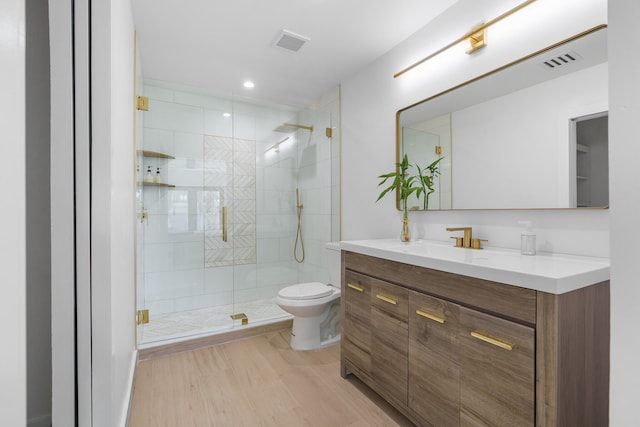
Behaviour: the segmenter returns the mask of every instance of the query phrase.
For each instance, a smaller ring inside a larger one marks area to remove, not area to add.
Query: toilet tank
[[[326,244],[327,258],[327,264],[329,272],[329,284],[339,288],[341,285],[341,255],[340,246],[339,242],[330,242]]]

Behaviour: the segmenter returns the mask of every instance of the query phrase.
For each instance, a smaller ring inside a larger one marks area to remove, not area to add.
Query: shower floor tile
[[[236,313],[245,313],[249,321],[249,325],[267,323],[271,321],[292,318],[290,314],[281,309],[275,302],[275,298],[265,299],[231,305],[219,306],[201,309],[155,315],[151,314],[149,323],[142,326],[140,344],[146,344],[161,341],[208,334],[230,330],[235,326],[242,325],[240,320],[233,321],[230,316]]]

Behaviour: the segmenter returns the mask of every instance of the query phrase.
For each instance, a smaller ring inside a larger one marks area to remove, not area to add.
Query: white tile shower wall
[[[145,242],[144,261],[144,269],[146,273],[168,272],[174,270],[174,248],[173,244],[165,243],[153,243]]]
[[[205,197],[207,224],[206,229],[205,259],[207,267],[248,264],[256,264],[256,180],[255,141],[233,138],[205,135],[204,139],[206,192]],[[224,241],[221,226],[220,212],[227,207],[228,241]]]
[[[224,212],[226,209],[227,221],[227,227],[233,227],[233,207],[232,202],[233,192],[230,186],[220,187],[215,187],[207,185],[204,197],[205,230],[205,265],[208,267],[219,267],[233,264],[233,248],[234,238],[233,233],[227,236],[227,241],[223,239]],[[231,182],[231,175],[225,175],[225,178],[208,179],[208,173],[206,182],[210,183],[216,181]]]
[[[218,110],[204,110],[204,130],[205,134],[229,137],[233,136],[233,128],[234,124],[231,116],[226,116],[224,113],[231,114],[229,108],[229,112]]]
[[[232,265],[227,267],[205,268],[205,290],[207,294],[214,294],[224,292],[231,292],[233,289],[233,280],[234,274]]]
[[[203,240],[204,228],[198,217],[203,180],[203,150],[202,145],[203,111],[200,107],[177,102],[184,94],[169,88],[145,84],[145,93],[150,97],[150,107],[144,118],[144,149],[174,155],[175,159],[144,158],[143,167],[151,166],[154,173],[159,166],[162,182],[173,184],[177,188],[146,187],[144,191],[144,204],[150,216],[144,227],[145,239],[145,304],[152,315],[169,312],[186,307],[185,298],[197,298],[205,293]]]
[[[157,100],[170,102],[174,102],[174,90],[157,86],[152,84],[148,84],[144,83],[144,91],[145,95],[149,97],[149,99],[153,99]]]
[[[234,263],[238,265],[243,264],[256,264],[256,162],[255,141],[246,139],[234,139],[234,159],[233,180],[234,190],[233,211]]]
[[[204,278],[204,270],[200,268],[191,270],[145,273],[145,283],[146,301],[155,301],[173,299],[180,297],[203,295],[205,293]]]
[[[186,215],[174,214],[170,215],[164,214],[154,214],[150,213],[143,229],[146,243],[170,243],[193,242],[202,242],[204,234],[201,227],[197,227],[197,223],[199,218],[197,215]],[[194,224],[194,228],[190,230],[190,224]]]
[[[174,155],[174,131],[163,129],[157,129],[145,127],[144,132],[144,148],[147,150],[165,153],[165,154]],[[145,126],[149,123],[145,120]],[[151,114],[147,112],[146,114]]]
[[[145,119],[145,127],[157,129],[164,129],[176,131],[189,132],[203,134],[203,112],[201,108],[161,101],[149,97],[149,110]]]

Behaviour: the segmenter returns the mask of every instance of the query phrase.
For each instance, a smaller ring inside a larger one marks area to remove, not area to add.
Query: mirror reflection
[[[608,85],[606,28],[597,28],[488,73],[397,112],[397,146],[398,160],[407,154],[411,163],[425,167],[437,156],[444,157],[440,164],[440,176],[436,183],[437,190],[430,197],[428,209],[515,209],[608,207],[608,146],[607,135]],[[408,205],[413,209],[425,209],[421,201],[414,200]]]
[[[432,119],[418,122],[402,127],[402,154],[407,154],[413,166],[411,172],[415,174],[418,169],[423,170],[437,161],[434,169],[426,171],[433,185],[431,189],[427,189],[419,199],[415,194],[410,195],[407,201],[410,210],[445,209],[451,209],[451,124],[450,115],[446,114]]]

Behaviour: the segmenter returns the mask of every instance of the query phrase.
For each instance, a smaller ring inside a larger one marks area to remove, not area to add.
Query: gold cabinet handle
[[[473,337],[488,343],[509,351],[513,351],[513,345],[484,335],[477,332],[472,332],[469,334]]]
[[[223,206],[222,209],[222,238],[223,242],[227,242],[228,241],[227,230],[227,206]]]
[[[347,283],[347,285],[348,287],[353,289],[359,292],[364,292],[364,288],[358,285],[350,283]]]
[[[419,309],[417,311],[416,309],[416,314],[442,324],[445,323],[445,319],[441,317],[427,312]]]
[[[397,304],[397,300],[395,300],[386,296],[381,294],[377,294],[376,297],[377,298],[388,303],[395,305]]]

